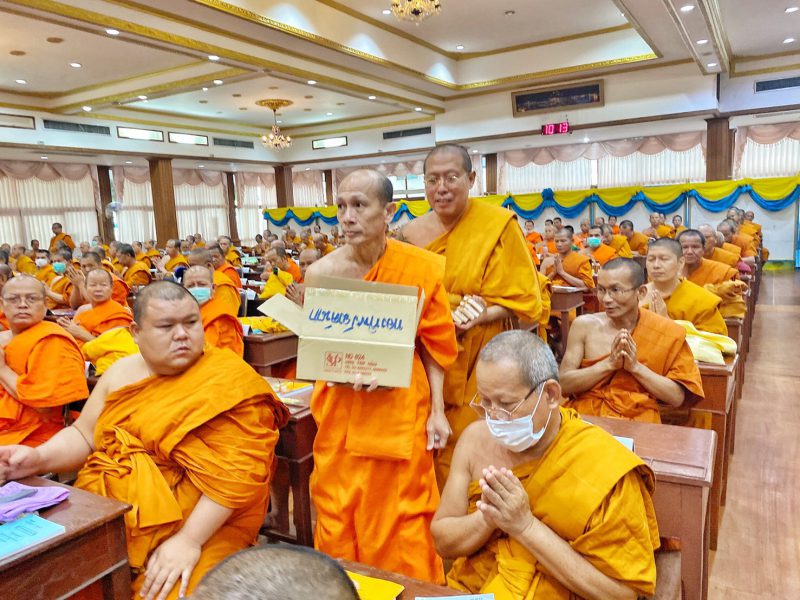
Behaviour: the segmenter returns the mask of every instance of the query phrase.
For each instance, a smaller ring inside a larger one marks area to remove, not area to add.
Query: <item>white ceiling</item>
[[[791,51],[800,53],[800,10],[792,13],[785,13],[786,8],[792,6],[800,7],[800,0],[719,0],[726,32],[734,54],[738,56],[748,56],[770,54]],[[792,37],[797,41],[784,45],[783,40]]]

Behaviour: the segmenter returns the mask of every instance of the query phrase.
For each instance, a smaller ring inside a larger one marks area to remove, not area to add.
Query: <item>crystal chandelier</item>
[[[269,134],[264,134],[261,138],[262,143],[265,147],[280,150],[290,147],[292,143],[292,138],[283,134],[277,123],[277,110],[290,106],[294,102],[284,99],[264,99],[256,102],[257,105],[268,108],[273,111],[274,123]]]
[[[391,9],[394,16],[401,20],[414,22],[417,25],[429,17],[437,14],[441,12],[441,4],[440,0],[392,0]]]

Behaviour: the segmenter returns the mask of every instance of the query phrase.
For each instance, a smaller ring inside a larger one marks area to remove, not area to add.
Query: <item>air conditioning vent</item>
[[[43,122],[45,129],[49,129],[67,131],[79,133],[88,133],[106,135],[110,135],[110,128],[105,126],[100,126],[88,124],[47,120],[46,118]]]
[[[222,146],[238,148],[243,148],[254,149],[254,143],[249,141],[243,141],[231,139],[221,138],[213,138],[213,142],[215,146]]]
[[[392,139],[415,136],[430,134],[432,131],[432,127],[422,127],[424,128],[419,128],[395,131],[387,132],[383,132],[383,139]]]
[[[771,80],[757,81],[755,84],[755,93],[773,91],[791,88],[796,88],[800,87],[800,76]]]

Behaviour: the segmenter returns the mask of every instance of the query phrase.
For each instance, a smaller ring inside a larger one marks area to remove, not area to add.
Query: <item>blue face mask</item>
[[[542,385],[535,407],[530,415],[509,421],[495,420],[486,415],[486,421],[491,434],[495,440],[513,452],[522,452],[536,445],[543,437],[549,423],[552,411],[548,415],[545,425],[538,432],[533,430],[533,417],[541,401],[544,388]]]
[[[63,275],[65,273],[67,264],[60,262],[56,262],[52,264],[54,272],[59,275]]]
[[[188,289],[188,290],[192,296],[196,299],[199,304],[201,305],[207,302],[211,299],[211,295],[212,291],[211,288],[201,287],[196,287]]]
[[[592,248],[598,248],[601,244],[601,239],[598,237],[589,237],[587,240],[587,245]]]

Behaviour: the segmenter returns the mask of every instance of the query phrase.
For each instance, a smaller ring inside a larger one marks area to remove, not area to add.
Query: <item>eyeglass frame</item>
[[[536,383],[522,399],[510,411],[506,409],[494,407],[491,408],[492,411],[507,415],[507,418],[502,418],[498,419],[490,414],[488,410],[480,403],[475,403],[476,398],[480,397],[480,392],[476,392],[469,404],[470,407],[481,416],[484,417],[488,414],[493,419],[507,422],[512,420],[512,415],[523,405],[538,388],[546,383],[551,379],[549,378]],[[479,413],[483,410],[483,414]]]
[[[452,173],[442,176],[437,176],[431,175],[423,177],[423,182],[426,187],[435,187],[443,183],[447,186],[452,186],[456,184],[460,179],[469,174],[465,172],[459,175]],[[453,178],[452,181],[447,182],[449,178]],[[432,179],[435,178],[435,181],[429,181],[429,179]]]
[[[599,287],[595,287],[594,291],[595,295],[599,298],[608,294],[613,298],[617,300],[625,297],[629,292],[634,291],[639,289],[639,287],[625,288],[619,288],[613,290]]]
[[[37,303],[45,301],[45,296],[37,294],[23,294],[25,295],[14,296],[0,297],[0,299],[5,303],[7,303],[11,306],[19,306],[23,299],[28,305]]]

